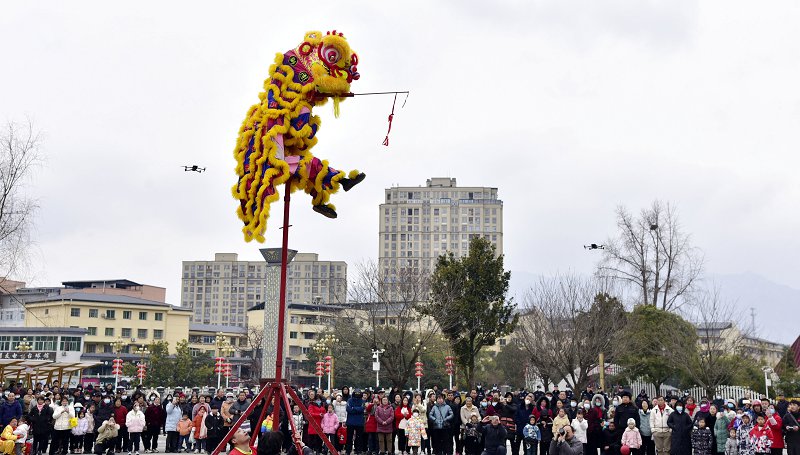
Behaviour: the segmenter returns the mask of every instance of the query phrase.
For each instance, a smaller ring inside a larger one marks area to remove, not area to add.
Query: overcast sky
[[[0,120],[32,119],[43,132],[47,162],[29,189],[40,199],[33,266],[26,279],[35,285],[54,285],[66,280],[125,278],[168,288],[168,301],[179,304],[181,260],[212,260],[215,252],[236,252],[244,259],[259,259],[259,244],[243,242],[230,188],[235,181],[232,149],[246,109],[255,101],[274,55],[299,45],[306,30],[342,30],[359,56],[360,80],[353,84],[353,91],[411,90],[407,105],[397,109],[389,147],[382,147],[392,97],[363,97],[343,102],[338,120],[327,105],[315,110],[323,119],[315,154],[338,168],[363,170],[368,179],[353,191],[333,196],[340,216],[334,222],[312,212],[308,195],[295,194],[290,247],[352,264],[378,256],[378,205],[389,185],[423,185],[430,176],[456,177],[461,185],[497,186],[505,205],[505,251],[508,269],[536,274],[591,270],[599,256],[582,250],[584,243],[601,242],[614,232],[614,208],[621,204],[635,211],[657,198],[676,204],[696,246],[704,249],[709,273],[752,272],[799,289],[800,111],[800,5],[796,1],[536,1],[380,2],[53,2],[4,1],[0,7]],[[266,246],[279,246],[278,218],[272,218]],[[184,173],[182,165],[206,166],[206,174]]]

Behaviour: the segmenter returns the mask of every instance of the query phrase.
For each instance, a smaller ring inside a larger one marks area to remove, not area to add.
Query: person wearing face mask
[[[572,420],[571,425],[574,431],[575,436],[583,445],[583,450],[584,454],[588,454],[588,441],[587,437],[588,423],[584,416],[585,412],[583,408],[577,410],[576,417]]]
[[[143,444],[145,449],[145,453],[154,453],[158,452],[158,439],[161,428],[165,425],[166,413],[164,409],[161,405],[160,399],[157,396],[146,409],[145,414],[146,428],[143,434]]]
[[[318,425],[321,429],[322,419],[326,411],[326,408],[320,395],[315,395],[309,403],[307,408],[310,419]],[[319,436],[324,437],[324,434],[320,435],[313,424],[309,423],[307,429],[306,437],[304,443],[318,454],[322,449],[322,441]]]
[[[692,451],[691,440],[691,434],[693,426],[692,419],[685,410],[683,402],[677,400],[675,411],[668,416],[667,424],[671,430],[670,455],[691,455]]]
[[[766,411],[766,424],[772,433],[773,439],[771,447],[771,453],[774,455],[781,455],[785,447],[782,427],[783,423],[782,418],[777,414],[774,406],[770,405]]]
[[[507,437],[511,446],[511,455],[518,455],[521,443],[521,439],[517,433],[517,426],[515,418],[518,410],[518,406],[514,401],[514,397],[511,392],[507,392],[505,395],[503,400],[496,409],[497,414],[500,418],[501,423],[506,427]]]
[[[596,455],[603,446],[604,437],[603,436],[604,412],[605,398],[600,394],[595,394],[592,398],[589,408],[585,408],[585,417],[587,421],[587,444],[588,454]]]
[[[539,454],[544,454],[549,450],[550,444],[553,438],[553,415],[548,403],[546,396],[537,402],[536,408],[531,412],[535,415],[537,415],[537,425],[539,428],[541,436],[539,448]]]
[[[569,407],[566,410],[567,415],[570,420],[570,421],[574,420],[577,414],[578,408],[579,410],[578,403],[575,399],[571,399],[569,403]]]
[[[127,413],[126,418],[126,425],[129,437],[129,441],[126,448],[128,455],[131,455],[132,450],[135,451],[135,455],[139,455],[141,436],[145,428],[146,422],[145,414],[140,408],[138,403],[134,403],[132,410]]]

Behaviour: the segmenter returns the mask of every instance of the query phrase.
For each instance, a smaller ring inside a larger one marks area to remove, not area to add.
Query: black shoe
[[[364,180],[366,176],[364,173],[360,173],[352,179],[346,178],[342,178],[339,182],[344,190],[345,192],[349,191],[353,187]]]
[[[312,207],[315,212],[319,213],[328,218],[334,219],[338,216],[335,210],[334,210],[327,205],[316,205]]]

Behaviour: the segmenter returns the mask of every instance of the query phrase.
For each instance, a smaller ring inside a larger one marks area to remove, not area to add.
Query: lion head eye
[[[328,45],[322,49],[321,53],[325,61],[330,64],[337,64],[342,57],[340,50],[334,46]]]

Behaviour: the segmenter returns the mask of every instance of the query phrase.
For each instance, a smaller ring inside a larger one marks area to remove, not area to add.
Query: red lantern
[[[320,377],[324,375],[324,368],[325,362],[319,361],[317,362],[316,363],[316,373],[315,371],[316,376]]]

